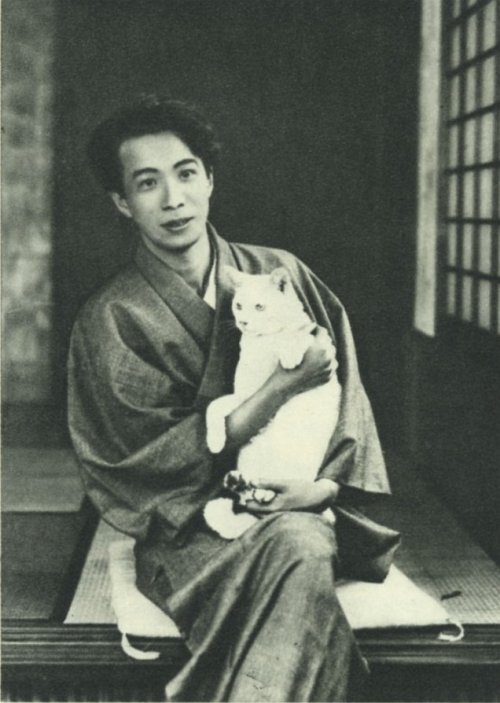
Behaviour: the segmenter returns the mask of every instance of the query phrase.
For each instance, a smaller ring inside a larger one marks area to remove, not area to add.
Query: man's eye
[[[237,310],[241,310],[242,308],[242,307],[241,303],[237,303],[236,302],[235,307]]]
[[[255,309],[258,311],[264,311],[265,309],[265,305],[259,303],[255,305]]]
[[[148,178],[139,182],[139,189],[143,190],[147,190],[153,188],[156,184],[156,179],[152,178]]]
[[[190,180],[195,174],[196,176],[196,171],[193,169],[185,169],[180,172],[180,178],[183,180]]]

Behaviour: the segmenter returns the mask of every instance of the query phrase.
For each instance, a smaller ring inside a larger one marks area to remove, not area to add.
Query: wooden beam
[[[422,7],[419,116],[418,194],[416,258],[416,280],[414,318],[414,327],[428,336],[434,336],[436,331],[437,273],[439,184],[441,76],[441,2],[436,0],[422,0]]]

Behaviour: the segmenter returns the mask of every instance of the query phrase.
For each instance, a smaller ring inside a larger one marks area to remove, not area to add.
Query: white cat
[[[227,273],[235,287],[232,308],[237,327],[241,330],[240,355],[235,375],[233,394],[216,399],[207,407],[207,444],[213,454],[222,451],[226,442],[225,418],[247,398],[259,389],[273,372],[279,362],[286,370],[299,366],[313,339],[312,333],[317,327],[306,314],[285,268],[278,268],[268,275],[249,275],[226,266]],[[293,397],[280,408],[272,420],[239,451],[237,470],[226,475],[225,485],[239,493],[239,502],[242,506],[249,498],[268,503],[275,495],[273,491],[256,490],[254,486],[260,480],[300,479],[312,481],[316,478],[338,419],[341,390],[336,374],[335,348],[325,330],[319,329],[319,338],[331,356],[333,373],[328,382]],[[225,539],[236,538],[257,521],[257,517],[247,512],[234,513],[232,498],[218,498],[207,503],[204,513],[207,524]],[[333,522],[333,513],[328,509],[325,516]]]

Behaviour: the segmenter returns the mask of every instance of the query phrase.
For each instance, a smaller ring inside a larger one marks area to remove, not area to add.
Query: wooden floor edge
[[[9,670],[36,667],[55,669],[63,667],[89,667],[93,669],[116,667],[120,669],[131,667],[145,667],[144,663],[132,660],[125,655],[120,646],[120,634],[114,625],[61,625],[21,621],[4,623],[2,630],[2,668],[5,677]],[[408,629],[402,628],[380,631],[364,631],[356,634],[361,650],[371,664],[445,666],[500,666],[500,625],[467,625],[464,639],[458,642],[443,642],[438,640],[439,628]],[[188,657],[187,649],[180,639],[165,639],[133,638],[138,647],[161,652],[160,659],[148,663],[146,667],[180,666]]]

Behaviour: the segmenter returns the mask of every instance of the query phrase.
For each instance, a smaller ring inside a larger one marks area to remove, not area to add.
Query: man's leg
[[[263,520],[233,544],[232,569],[225,569],[225,577],[202,606],[203,612],[192,630],[190,640],[193,656],[186,666],[167,687],[168,700],[243,701],[338,701],[347,699],[352,686],[364,680],[367,669],[336,596],[334,578],[336,544],[333,529],[317,516],[304,513],[285,513]]]

